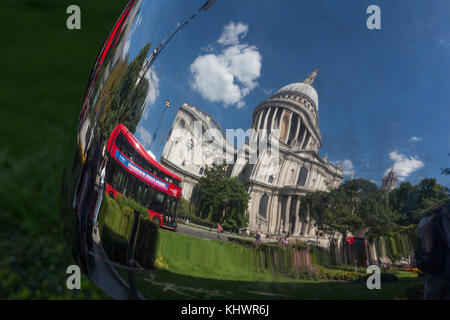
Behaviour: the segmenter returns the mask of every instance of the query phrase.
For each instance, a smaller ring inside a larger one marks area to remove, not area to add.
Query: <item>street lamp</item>
[[[170,106],[170,101],[166,99],[165,106],[166,107],[161,115],[156,128],[155,129],[154,133],[151,140],[149,148],[152,145],[154,140],[155,140],[157,131],[158,131],[163,117],[166,111]]]

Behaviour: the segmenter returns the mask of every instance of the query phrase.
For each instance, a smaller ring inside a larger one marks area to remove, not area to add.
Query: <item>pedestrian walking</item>
[[[218,223],[217,230],[217,238],[220,239],[221,239],[220,237],[220,233],[224,232],[223,231],[223,229],[221,225],[219,224],[221,223]]]

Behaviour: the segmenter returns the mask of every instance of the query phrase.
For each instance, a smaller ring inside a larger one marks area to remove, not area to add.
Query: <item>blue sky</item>
[[[328,154],[328,161],[345,161],[347,172],[353,171],[355,176],[375,181],[379,184],[386,170],[393,166],[403,180],[417,183],[424,177],[436,177],[439,183],[450,186],[450,177],[440,175],[440,168],[450,167],[449,91],[450,59],[450,1],[362,1],[358,0],[334,1],[229,1],[217,0],[209,11],[200,13],[194,20],[175,36],[155,62],[148,76],[151,80],[152,94],[149,99],[145,116],[136,135],[143,140],[153,133],[166,99],[171,100],[172,106],[164,116],[156,141],[152,146],[152,152],[159,155],[158,140],[163,141],[176,114],[176,108],[185,102],[198,106],[211,114],[223,128],[249,128],[254,107],[282,87],[293,82],[300,82],[319,65],[321,67],[314,85],[319,97],[319,123],[322,136],[321,156]],[[130,61],[145,43],[151,42],[153,49],[176,24],[188,18],[204,1],[144,1],[140,13],[151,13],[134,26],[139,32],[130,33]],[[366,8],[374,3],[381,8],[381,30],[368,30],[366,26]]]

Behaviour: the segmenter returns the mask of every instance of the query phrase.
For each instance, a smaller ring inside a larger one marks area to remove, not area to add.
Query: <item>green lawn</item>
[[[397,282],[382,282],[381,290],[368,290],[364,281],[295,280],[277,271],[273,267],[261,262],[261,257],[255,249],[228,242],[210,241],[172,232],[161,230],[159,234],[156,265],[159,269],[151,272],[146,271],[138,277],[138,288],[145,297],[155,299],[285,299],[406,299],[405,290],[410,287],[423,285],[424,280],[410,273],[395,271],[396,275],[401,279]],[[312,253],[311,259],[317,261],[316,254]],[[358,272],[361,277],[364,273]]]
[[[381,300],[406,299],[405,288],[423,284],[423,279],[407,279],[392,283],[381,283],[381,290],[368,290],[365,283],[353,282],[338,282],[305,280],[289,281],[244,281],[220,280],[187,276],[165,271],[156,271],[150,275],[138,277],[138,289],[146,298],[157,299],[270,299],[300,299],[313,300],[317,299],[340,300]]]

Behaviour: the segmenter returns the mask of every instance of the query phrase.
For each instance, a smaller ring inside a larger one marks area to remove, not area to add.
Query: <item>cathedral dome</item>
[[[317,111],[318,109],[318,95],[315,89],[310,85],[302,82],[303,83],[292,83],[285,86],[278,90],[276,94],[284,93],[291,94],[297,94],[301,96],[305,96],[311,100],[316,108]]]
[[[254,110],[252,118],[252,128],[256,130],[265,129],[270,132],[274,129],[278,129],[279,138],[285,145],[303,150],[318,150],[321,145],[321,138],[318,120],[318,95],[316,91],[312,86],[317,74],[318,68],[299,83],[292,83],[285,86],[280,89],[268,99],[259,104]]]

